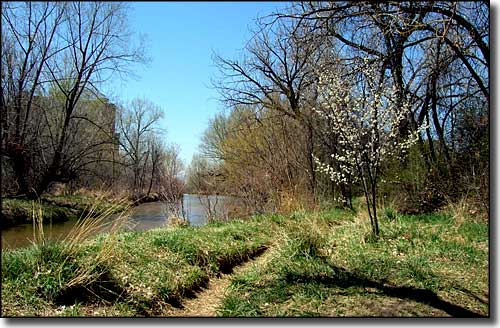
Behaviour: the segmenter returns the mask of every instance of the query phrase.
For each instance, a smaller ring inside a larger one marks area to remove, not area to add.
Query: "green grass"
[[[47,222],[63,222],[69,219],[72,214],[72,212],[58,206],[49,203],[20,199],[4,199],[2,201],[2,226],[7,227],[12,226],[17,224],[30,223],[32,222],[33,212],[33,206],[41,209]]]
[[[99,197],[88,195],[60,195],[56,196],[46,196],[42,197],[42,201],[59,207],[73,210],[75,216],[85,216],[91,211],[99,213],[112,208],[112,213],[120,212],[126,209],[130,205],[126,202],[121,200],[110,199],[104,196]]]
[[[488,315],[488,228],[486,224],[455,222],[451,215],[439,214],[401,216],[391,210],[381,220],[381,236],[377,241],[367,238],[370,228],[363,220],[347,219],[341,224],[331,224],[336,221],[327,213],[302,216],[308,224],[304,225],[285,220],[280,223],[281,233],[271,259],[266,265],[233,278],[229,293],[218,310],[219,315],[232,317],[237,316],[410,316],[464,316],[472,314]]]
[[[186,227],[166,233],[160,230],[152,239],[154,247],[158,248],[166,248],[178,253],[190,264],[206,268],[213,273],[224,271],[226,267],[231,267],[247,259],[249,254],[253,254],[259,250],[268,242],[269,238],[267,234],[263,223],[253,222],[234,221],[230,224],[213,223],[201,229],[194,227]]]
[[[64,244],[51,243],[18,250],[2,252],[2,316],[155,316],[181,304],[209,281],[267,248],[265,261],[231,277],[231,284],[217,311],[218,315],[234,317],[373,316],[457,316],[474,314],[489,315],[488,274],[489,229],[486,223],[468,222],[443,213],[412,216],[399,214],[392,210],[381,211],[379,240],[371,239],[369,224],[363,215],[338,209],[316,212],[297,212],[290,215],[261,215],[243,221],[217,222],[201,227],[178,226],[141,232],[124,232],[113,235],[101,235],[72,249]]]
[[[226,224],[214,223],[200,228],[186,227],[177,227],[139,232],[123,232],[111,236],[101,235],[72,249],[61,243],[54,243],[11,251],[2,252],[2,316],[76,316],[83,315],[83,309],[91,305],[108,308],[104,315],[133,316],[159,315],[165,307],[179,305],[182,298],[190,296],[193,292],[206,285],[209,279],[254,255],[269,243],[268,224],[262,220],[257,219],[249,221],[233,221]]]
[[[57,303],[60,296],[64,295],[66,287],[89,263],[69,251],[62,243],[50,243],[22,249],[2,252],[2,301],[3,315],[21,315],[25,316],[46,315],[51,305]],[[100,274],[95,267],[97,275]]]

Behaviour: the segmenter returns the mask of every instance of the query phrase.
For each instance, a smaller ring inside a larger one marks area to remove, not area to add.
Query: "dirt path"
[[[267,262],[271,251],[271,250],[269,249],[259,256],[233,268],[233,272],[229,274],[223,274],[219,277],[211,279],[208,286],[197,293],[193,299],[184,299],[182,303],[184,307],[181,309],[170,309],[165,312],[164,316],[187,317],[216,317],[216,311],[225,295],[228,288],[233,277],[250,269],[254,266],[260,266]]]

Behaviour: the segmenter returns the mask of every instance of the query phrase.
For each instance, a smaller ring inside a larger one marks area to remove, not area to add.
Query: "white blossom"
[[[401,139],[399,129],[404,120],[408,118],[411,113],[411,103],[399,103],[397,89],[394,85],[389,85],[386,81],[383,85],[378,85],[380,71],[379,67],[369,67],[369,58],[364,58],[365,66],[362,73],[364,78],[362,83],[343,78],[337,71],[325,69],[318,72],[319,76],[318,92],[320,105],[313,110],[322,118],[328,119],[330,123],[331,135],[336,138],[338,145],[338,151],[330,156],[335,161],[335,167],[314,158],[318,171],[327,174],[331,180],[337,183],[347,183],[348,177],[353,183],[359,179],[367,179],[366,173],[370,172],[370,183],[377,183],[379,169],[381,164],[386,160],[405,153],[418,141],[418,137],[425,127],[421,127],[416,131],[411,132],[406,138]]]

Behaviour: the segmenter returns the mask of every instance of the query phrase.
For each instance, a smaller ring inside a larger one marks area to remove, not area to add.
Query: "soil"
[[[182,303],[182,308],[169,308],[160,316],[177,317],[214,317],[218,315],[216,311],[225,295],[233,277],[246,271],[255,266],[262,266],[268,259],[271,252],[269,249],[256,257],[238,266],[234,267],[231,273],[226,274],[222,274],[218,277],[211,279],[207,287],[196,293],[192,299],[184,299]]]

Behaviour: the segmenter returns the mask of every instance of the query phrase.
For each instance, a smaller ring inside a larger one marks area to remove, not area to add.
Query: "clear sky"
[[[137,66],[134,71],[139,78],[135,80],[130,78],[124,83],[115,83],[112,88],[114,96],[109,97],[124,102],[136,97],[145,97],[161,107],[164,112],[162,127],[167,129],[167,142],[179,144],[181,151],[181,158],[188,165],[193,154],[197,151],[201,136],[209,121],[223,106],[218,100],[217,91],[212,88],[210,81],[217,76],[217,69],[212,62],[212,54],[215,52],[226,58],[235,58],[251,35],[249,30],[258,16],[269,14],[275,9],[289,6],[284,2],[131,2],[130,25],[133,30],[147,35],[148,45],[147,53],[153,61],[148,65]]]

